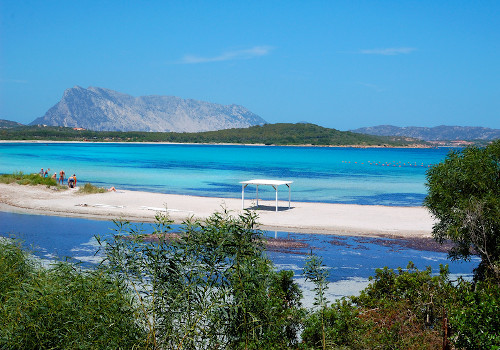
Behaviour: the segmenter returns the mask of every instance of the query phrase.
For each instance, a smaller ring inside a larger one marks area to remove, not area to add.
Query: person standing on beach
[[[59,174],[59,181],[62,186],[64,182],[64,180],[65,173],[62,169]]]
[[[57,173],[55,173],[52,175],[52,179],[53,179],[57,181]]]
[[[44,171],[42,167],[41,170],[39,173],[41,177],[44,177]]]

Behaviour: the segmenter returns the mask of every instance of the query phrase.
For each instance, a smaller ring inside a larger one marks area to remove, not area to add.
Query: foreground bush
[[[461,280],[456,286],[449,280],[447,267],[441,267],[440,275],[432,275],[430,268],[420,271],[410,262],[406,269],[377,269],[370,285],[356,297],[345,298],[324,309],[313,312],[305,319],[302,337],[307,349],[442,349],[443,345],[460,349],[500,349],[500,289],[494,280],[475,284]],[[322,347],[324,337],[326,346]]]
[[[187,221],[175,236],[166,236],[171,230],[169,218],[158,214],[153,241],[143,235],[141,229],[124,222],[118,222],[120,234],[104,245],[110,271],[136,290],[136,302],[142,306],[140,320],[149,333],[149,338],[155,347],[170,349],[291,349],[297,344],[301,318],[300,300],[301,294],[297,285],[292,279],[293,273],[289,271],[276,272],[270,260],[266,258],[263,249],[262,232],[256,229],[255,214],[248,212],[233,218],[226,212],[214,214],[205,221]]]
[[[415,349],[438,349],[442,342],[441,326],[443,307],[449,291],[452,287],[447,277],[447,270],[443,268],[439,276],[431,276],[431,270],[419,271],[411,262],[406,269],[377,269],[370,285],[357,297],[352,297],[338,301],[324,310],[325,335],[327,348],[370,349],[382,348]],[[302,339],[311,346],[319,348],[321,333],[319,326],[320,311],[313,313],[306,321]]]
[[[451,329],[451,338],[457,348],[472,349],[500,349],[500,289],[497,284],[488,281],[475,284],[463,281],[461,281],[457,288],[455,295],[455,300],[450,300],[450,310],[449,314]]]
[[[83,271],[68,263],[59,263],[49,268],[44,268],[30,262],[18,245],[4,241],[0,245],[0,275],[2,279],[0,294],[0,349],[49,349],[53,348],[82,349],[123,349],[141,348],[145,343],[145,332],[136,325],[136,311],[124,287],[118,284],[100,271]]]
[[[158,213],[153,234],[146,234],[141,226],[116,221],[118,234],[101,245],[107,258],[101,267],[87,272],[67,263],[59,263],[49,268],[42,267],[21,250],[19,245],[6,240],[0,240],[0,349],[34,349],[57,348],[84,349],[302,349],[438,349],[447,344],[462,349],[500,349],[500,289],[493,279],[475,283],[449,280],[447,267],[442,267],[437,276],[429,269],[420,271],[411,263],[404,269],[378,269],[369,286],[356,297],[345,298],[330,305],[325,298],[328,273],[320,258],[311,255],[307,258],[304,276],[315,284],[315,310],[303,310],[300,304],[301,293],[290,271],[276,271],[263,250],[262,232],[256,228],[255,214],[250,211],[236,217],[223,212],[214,214],[205,221],[186,221],[179,232],[173,233],[169,218]]]

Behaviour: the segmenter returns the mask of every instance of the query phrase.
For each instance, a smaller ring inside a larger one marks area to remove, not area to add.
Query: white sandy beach
[[[156,211],[167,208],[170,216],[178,224],[191,215],[202,220],[216,211],[220,211],[223,206],[236,215],[242,211],[241,199],[202,197],[120,190],[116,192],[109,192],[98,194],[80,194],[74,189],[56,191],[43,186],[23,186],[15,184],[0,184],[0,211],[62,216],[69,216],[108,220],[117,218],[146,222],[153,221]],[[262,229],[308,233],[323,233],[349,235],[399,237],[430,237],[434,220],[425,207],[399,207],[293,202],[289,210],[287,201],[280,201],[280,210],[275,212],[274,201],[259,201],[260,208],[256,208]],[[245,202],[246,208],[253,208],[252,194],[248,193]]]

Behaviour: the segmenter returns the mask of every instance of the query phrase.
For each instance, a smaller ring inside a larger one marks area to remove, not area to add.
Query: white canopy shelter
[[[275,189],[276,195],[276,211],[278,211],[278,186],[282,185],[286,185],[289,190],[289,204],[288,208],[290,209],[291,195],[291,189],[290,185],[294,181],[273,180],[261,179],[255,179],[253,180],[244,181],[240,182],[242,185],[242,209],[244,209],[244,194],[245,188],[249,185],[256,185],[256,204],[258,207],[258,189],[259,185],[267,185],[271,186]]]

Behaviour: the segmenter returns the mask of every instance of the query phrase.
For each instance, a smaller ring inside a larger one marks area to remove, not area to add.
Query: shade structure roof
[[[289,190],[288,207],[290,210],[291,194],[291,190],[290,185],[293,181],[282,180],[260,179],[252,179],[254,180],[241,181],[242,187],[242,209],[244,209],[244,196],[245,188],[249,185],[256,185],[256,204],[258,208],[258,189],[259,185],[269,185],[273,187],[275,191],[276,209],[276,213],[278,210],[278,186],[282,185],[286,185]]]
[[[261,185],[272,185],[270,186],[288,185],[294,182],[292,181],[277,180],[261,179],[254,179],[252,180],[243,181],[239,182],[242,184]]]

